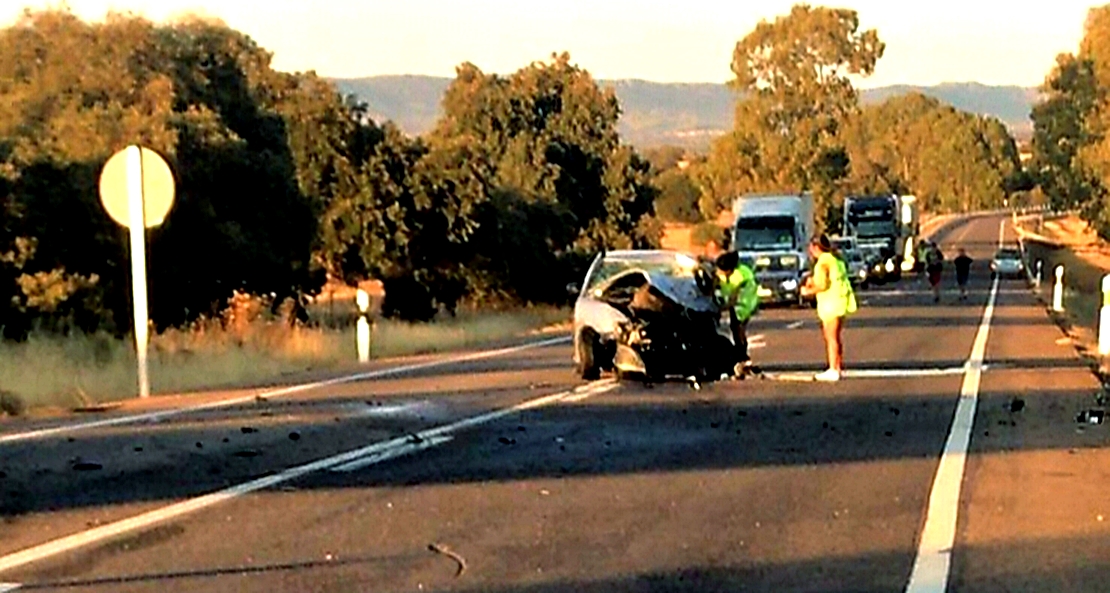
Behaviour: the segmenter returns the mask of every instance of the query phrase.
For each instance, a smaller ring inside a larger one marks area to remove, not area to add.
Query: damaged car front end
[[[574,331],[576,367],[584,379],[597,378],[602,371],[613,371],[619,377],[658,382],[671,377],[710,379],[729,373],[735,361],[734,347],[727,321],[714,298],[712,267],[684,254],[668,251],[617,251],[597,256],[576,301]]]

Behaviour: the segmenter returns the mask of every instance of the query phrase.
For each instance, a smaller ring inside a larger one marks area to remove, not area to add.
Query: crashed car
[[[602,253],[594,259],[581,286],[567,286],[577,296],[574,318],[574,359],[578,373],[586,380],[597,379],[603,371],[614,371],[617,377],[659,382],[671,377],[700,380],[717,378],[731,372],[736,357],[727,319],[714,297],[714,272],[710,264],[679,252],[660,250],[627,250]]]

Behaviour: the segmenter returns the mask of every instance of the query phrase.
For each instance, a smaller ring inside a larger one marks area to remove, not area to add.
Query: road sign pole
[[[1064,268],[1061,264],[1055,267],[1055,282],[1053,290],[1053,310],[1056,312],[1064,312],[1063,297],[1063,282]]]
[[[134,326],[137,359],[139,396],[143,398],[149,397],[150,391],[147,356],[148,352],[148,312],[145,243],[145,223],[143,189],[142,156],[139,146],[127,146],[127,184],[130,244],[131,250]]]

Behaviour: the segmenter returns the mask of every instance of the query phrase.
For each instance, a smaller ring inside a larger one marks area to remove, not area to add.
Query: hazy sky
[[[667,82],[722,82],[730,78],[729,65],[734,44],[760,21],[788,13],[795,1],[767,0],[562,0],[547,2],[516,0],[68,0],[68,6],[83,19],[101,20],[109,9],[137,12],[157,21],[188,11],[215,16],[249,35],[274,54],[274,67],[283,70],[314,70],[326,77],[347,77],[405,73],[453,76],[455,65],[468,60],[488,72],[509,73],[535,60],[546,60],[553,51],[569,51],[573,61],[600,79],[633,78]],[[930,84],[948,81],[1040,85],[1058,53],[1077,49],[1090,0],[1055,0],[1048,2],[1001,0],[846,0],[826,4],[857,9],[863,28],[877,28],[887,48],[874,76],[858,85],[866,87],[897,83]],[[26,6],[38,8],[59,5],[56,0],[0,0],[0,23],[10,24]]]

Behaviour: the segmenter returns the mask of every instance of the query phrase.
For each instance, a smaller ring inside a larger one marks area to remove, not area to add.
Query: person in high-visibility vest
[[[843,368],[843,349],[842,332],[845,318],[857,310],[857,303],[845,262],[836,253],[829,238],[823,234],[812,238],[809,247],[810,254],[816,261],[813,273],[802,288],[803,296],[816,296],[818,316],[822,323],[824,337],[826,344],[829,367],[826,371],[817,374],[814,378],[819,381],[839,381]]]
[[[730,327],[733,337],[736,355],[734,375],[741,378],[750,373],[758,371],[758,367],[754,367],[750,359],[746,334],[748,322],[758,309],[758,283],[751,268],[740,261],[738,252],[730,251],[719,256],[716,260],[718,287],[723,305],[730,313]]]

